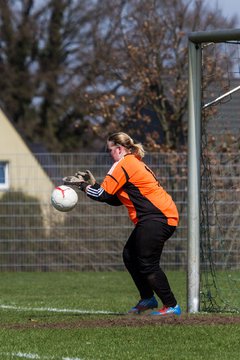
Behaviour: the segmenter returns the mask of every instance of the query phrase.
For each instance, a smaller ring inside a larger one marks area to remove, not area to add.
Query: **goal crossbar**
[[[218,43],[216,42],[233,41],[239,41],[240,39],[240,29],[224,29],[220,30],[206,31],[193,32],[189,34],[188,38],[190,42],[196,43],[213,42]]]

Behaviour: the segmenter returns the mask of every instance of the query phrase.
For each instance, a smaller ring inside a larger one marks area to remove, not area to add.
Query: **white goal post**
[[[224,30],[217,30],[213,31],[193,32],[189,34],[188,39],[189,67],[188,112],[188,202],[188,253],[187,286],[187,311],[192,313],[200,311],[200,197],[201,143],[201,118],[202,108],[210,106],[210,103],[203,106],[201,97],[202,59],[202,44],[211,42],[218,43],[228,41],[240,41],[240,29],[228,29]],[[240,86],[233,90],[235,91],[239,90]],[[222,100],[218,98],[214,102]]]

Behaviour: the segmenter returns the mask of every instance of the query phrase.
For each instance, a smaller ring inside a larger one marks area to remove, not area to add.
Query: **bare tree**
[[[227,22],[219,11],[209,10],[206,6],[204,1],[177,1],[173,0],[151,1],[146,2],[133,0],[121,5],[119,11],[121,18],[121,40],[114,49],[114,53],[110,59],[106,61],[108,77],[114,80],[118,87],[114,93],[103,94],[104,107],[107,111],[102,111],[105,115],[104,126],[105,131],[112,131],[115,125],[116,129],[129,128],[133,130],[133,134],[146,142],[151,149],[157,150],[160,146],[169,149],[178,149],[186,144],[187,83],[188,57],[187,36],[190,31],[233,27],[234,20]],[[112,99],[116,99],[114,104],[118,106],[115,110],[112,104]],[[112,111],[109,112],[109,104],[110,102]]]
[[[226,20],[220,11],[213,11],[205,4],[205,0],[193,1],[177,0],[115,0],[88,1],[52,0],[43,2],[38,0],[17,0],[13,2],[0,0],[0,26],[1,32],[0,67],[1,73],[0,84],[2,91],[0,96],[1,102],[15,124],[25,135],[31,141],[43,143],[51,151],[73,151],[85,148],[98,150],[100,145],[96,143],[96,139],[104,139],[107,133],[118,130],[127,130],[142,141],[151,149],[178,149],[185,144],[186,134],[187,84],[187,36],[190,31],[234,27],[235,19]]]

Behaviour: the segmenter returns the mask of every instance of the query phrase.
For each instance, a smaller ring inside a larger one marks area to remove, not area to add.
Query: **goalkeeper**
[[[160,266],[160,259],[165,242],[173,235],[179,220],[178,212],[175,204],[170,195],[162,188],[151,169],[142,161],[144,154],[144,149],[140,143],[135,143],[129,135],[122,132],[111,134],[107,141],[107,150],[113,159],[114,163],[101,184],[101,185],[96,182],[94,177],[88,169],[86,172],[77,172],[74,176],[70,176],[63,179],[65,185],[76,185],[92,199],[101,202],[105,202],[111,205],[125,205],[128,211],[130,218],[135,226],[123,250],[123,257],[124,263],[134,282],[138,290],[140,299],[136,305],[130,309],[128,313],[139,314],[148,312],[152,315],[166,316],[171,314],[180,315],[181,311],[180,306],[178,305],[167,278]],[[158,302],[156,296],[162,301],[162,307],[158,310]]]

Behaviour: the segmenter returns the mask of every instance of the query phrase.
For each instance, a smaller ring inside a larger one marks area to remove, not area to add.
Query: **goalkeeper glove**
[[[86,187],[90,184],[89,183],[85,181],[83,177],[80,175],[76,176],[68,176],[63,178],[63,181],[64,185],[78,186],[80,190],[85,191]]]
[[[90,170],[86,170],[85,172],[78,171],[75,175],[76,177],[80,177],[84,179],[84,181],[88,183],[90,185],[94,185],[96,183],[96,179],[95,178],[91,172]]]

